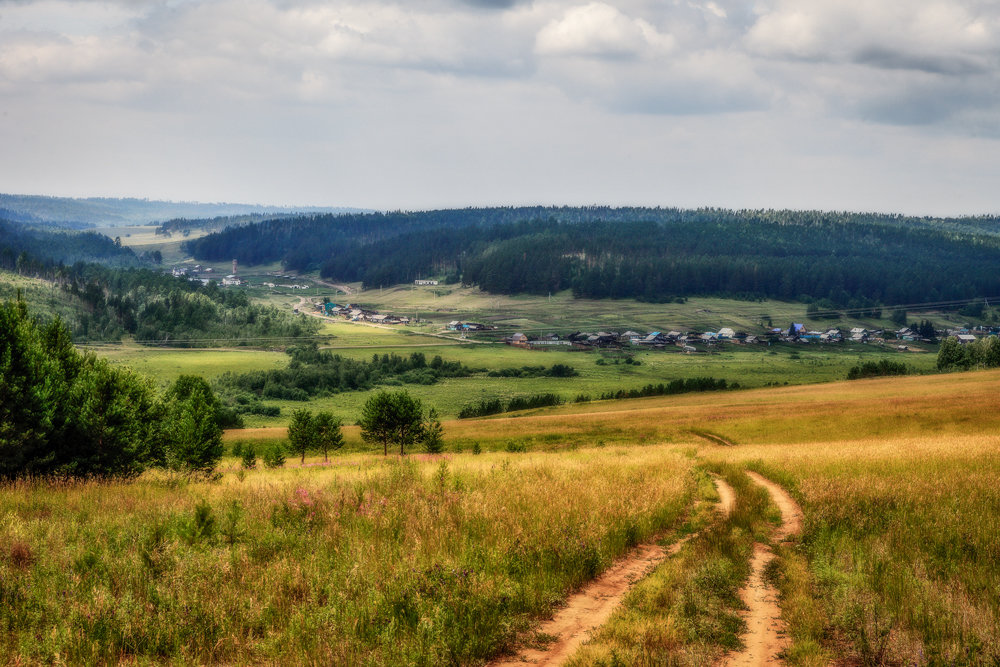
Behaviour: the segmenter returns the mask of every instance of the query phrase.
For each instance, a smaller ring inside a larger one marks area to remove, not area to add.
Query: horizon
[[[345,209],[344,214],[362,214],[402,212],[407,213],[424,213],[439,210],[483,209],[496,208],[609,208],[614,209],[633,208],[693,210],[764,211],[777,211],[834,213],[944,219],[963,218],[1000,217],[1000,210],[965,213],[932,214],[916,211],[886,210],[870,210],[839,208],[793,208],[774,206],[737,207],[713,205],[685,206],[659,204],[555,203],[471,203],[462,205],[419,208],[401,207],[381,208],[351,204],[294,203],[266,203],[242,201],[203,201],[187,199],[176,200],[126,195],[94,195],[77,197],[57,194],[40,194],[1,192],[0,196],[54,199],[80,201],[130,201],[176,205],[203,206],[237,206],[264,209],[286,209],[290,212],[309,212],[302,209]]]

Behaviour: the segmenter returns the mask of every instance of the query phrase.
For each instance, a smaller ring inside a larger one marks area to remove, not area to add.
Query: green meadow
[[[346,357],[362,360],[370,359],[373,354],[424,354],[429,360],[438,354],[447,361],[459,361],[473,369],[494,370],[563,364],[573,367],[580,375],[569,378],[501,378],[479,373],[470,377],[443,379],[433,385],[405,385],[408,391],[446,416],[455,416],[464,405],[486,398],[508,398],[551,392],[570,402],[581,395],[596,399],[604,392],[635,389],[680,378],[713,377],[748,388],[784,384],[796,385],[845,379],[849,369],[860,362],[888,358],[905,363],[916,373],[932,372],[936,363],[933,352],[899,352],[890,345],[798,345],[750,346],[722,345],[689,356],[676,349],[626,351],[639,365],[622,363],[627,353],[614,351],[526,350],[499,344],[438,344],[442,339],[414,334],[404,329],[386,329],[346,322],[324,323],[322,346]],[[286,367],[289,357],[279,350],[221,349],[185,350],[120,346],[102,346],[94,349],[114,363],[125,365],[165,383],[184,373],[200,374],[210,379],[228,371],[239,372]],[[300,407],[330,410],[353,422],[366,398],[366,392],[347,392],[302,403],[297,401],[265,401],[283,408],[279,418],[248,417],[247,426],[284,425],[291,410]]]

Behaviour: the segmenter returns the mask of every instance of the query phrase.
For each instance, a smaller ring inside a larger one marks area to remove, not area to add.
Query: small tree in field
[[[383,445],[384,455],[387,455],[389,443],[400,445],[400,455],[405,455],[405,448],[421,439],[424,431],[422,409],[420,401],[411,397],[406,391],[392,392],[381,391],[368,399],[362,410],[362,415],[359,421],[363,441],[370,443],[379,443]]]
[[[299,454],[303,463],[307,451],[314,449],[316,445],[316,431],[314,425],[314,420],[310,411],[303,409],[298,409],[293,412],[291,421],[288,428],[289,452]]]
[[[315,447],[324,453],[324,461],[328,461],[328,451],[338,449],[344,445],[344,438],[341,429],[341,420],[328,412],[320,412],[312,419],[315,439]]]
[[[426,451],[433,454],[442,452],[444,448],[443,431],[436,409],[431,408],[428,413],[422,440]]]
[[[224,450],[220,422],[220,404],[207,382],[199,376],[181,375],[166,392],[165,403],[164,437],[166,446],[165,459],[169,467],[190,472],[206,474],[211,473],[221,458]]]

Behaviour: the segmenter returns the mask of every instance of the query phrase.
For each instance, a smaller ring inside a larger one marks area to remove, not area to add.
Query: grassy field
[[[429,360],[438,354],[447,361],[459,361],[474,369],[495,370],[564,363],[576,369],[580,375],[570,378],[496,378],[481,373],[470,377],[444,379],[433,385],[408,385],[406,390],[446,416],[455,416],[467,404],[486,398],[508,398],[551,392],[570,402],[582,394],[596,400],[604,392],[635,388],[677,379],[709,376],[750,388],[772,385],[817,383],[842,379],[859,362],[887,358],[904,362],[916,373],[932,372],[937,356],[929,352],[898,352],[890,346],[861,345],[813,346],[804,345],[746,346],[721,345],[709,354],[685,355],[675,349],[631,352],[639,365],[621,363],[621,354],[562,350],[530,351],[503,345],[456,345],[397,329],[390,330],[342,322],[326,322],[322,334],[333,336],[326,345],[345,357],[367,360],[374,354],[400,354],[423,353]],[[179,350],[130,346],[102,346],[97,353],[165,382],[182,373],[199,373],[211,379],[223,373],[285,367],[289,358],[281,352],[233,349]],[[248,427],[287,424],[288,414],[297,407],[330,410],[350,421],[356,419],[368,393],[351,391],[303,403],[291,401],[267,401],[282,408],[282,416],[275,418],[249,417]]]
[[[887,317],[892,313],[886,309],[883,319],[847,316],[836,320],[807,318],[806,304],[771,300],[749,301],[715,298],[693,297],[683,304],[651,304],[630,299],[614,300],[596,300],[574,299],[569,290],[544,296],[534,295],[505,296],[486,293],[477,288],[454,285],[427,286],[401,285],[384,289],[360,290],[360,284],[351,284],[355,291],[350,299],[384,311],[425,317],[443,323],[456,319],[482,321],[498,326],[501,331],[535,333],[635,329],[642,332],[657,330],[715,330],[725,326],[757,333],[770,321],[776,327],[787,328],[793,322],[805,323],[808,327],[818,329],[832,326],[898,329]],[[909,320],[930,319],[937,326],[954,325],[965,320],[954,313],[931,311],[910,313]]]
[[[630,545],[661,533],[668,539],[699,524],[696,499],[706,497],[707,470],[723,474],[738,489],[737,508],[729,521],[702,532],[633,592],[625,606],[571,664],[708,664],[740,642],[737,591],[745,576],[749,535],[761,540],[773,512],[740,474],[749,467],[783,484],[798,498],[806,515],[802,539],[777,548],[779,565],[768,575],[779,584],[793,645],[786,657],[794,665],[820,665],[837,656],[848,664],[997,664],[1000,638],[1000,410],[996,410],[1000,370],[570,405],[523,416],[445,422],[446,455],[383,459],[364,452],[355,427],[348,429],[348,446],[327,465],[317,458],[281,469],[242,471],[227,457],[220,481],[198,482],[151,473],[132,483],[16,483],[0,487],[0,650],[12,662],[121,662],[239,663],[277,661],[367,664],[478,664],[518,642],[545,643],[529,629],[576,586],[593,576]],[[276,432],[263,429],[241,436],[274,439]]]
[[[632,545],[679,524],[697,486],[690,459],[667,448],[593,450],[554,456],[544,454],[418,457],[405,461],[357,455],[337,458],[332,465],[244,473],[228,469],[218,483],[192,483],[152,475],[131,484],[13,484],[0,489],[0,653],[13,662],[112,663],[122,661],[178,661],[186,663],[321,662],[328,664],[473,664],[502,650],[571,591]]]

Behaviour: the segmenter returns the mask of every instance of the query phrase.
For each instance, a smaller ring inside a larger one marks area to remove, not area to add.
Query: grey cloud
[[[470,6],[488,9],[508,9],[516,5],[531,0],[460,0],[462,3]]]
[[[985,63],[966,56],[956,55],[917,54],[898,50],[893,50],[880,45],[871,45],[860,49],[852,58],[853,62],[883,69],[912,70],[935,74],[952,75],[962,75],[984,73],[989,69]]]
[[[979,110],[996,109],[1000,101],[996,80],[980,80],[973,84],[963,85],[954,81],[925,79],[889,87],[888,89],[874,90],[868,95],[857,98],[852,105],[855,115],[869,121],[892,125],[915,126],[938,124],[960,126],[966,114]]]

